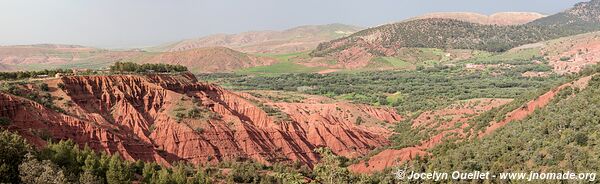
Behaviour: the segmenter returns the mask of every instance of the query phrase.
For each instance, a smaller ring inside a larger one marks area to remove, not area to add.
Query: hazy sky
[[[552,14],[563,10],[582,0],[362,0],[293,0],[178,0],[26,0],[0,0],[0,45],[49,43],[75,44],[109,48],[138,47],[150,46],[183,39],[203,36],[218,33],[234,33],[255,30],[280,30],[297,26],[336,23],[352,24],[366,27],[399,20],[429,12],[450,11],[467,11],[488,14],[504,11],[529,11]]]

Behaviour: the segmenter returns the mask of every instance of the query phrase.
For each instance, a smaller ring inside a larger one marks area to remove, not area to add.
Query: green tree
[[[103,184],[103,179],[97,176],[92,172],[88,170],[86,170],[81,173],[79,177],[79,183],[82,184]]]
[[[171,178],[171,174],[168,169],[161,169],[156,176],[157,177],[153,177],[152,182],[152,183],[161,184],[173,184],[174,182]]]
[[[349,183],[351,182],[350,173],[347,168],[343,167],[342,168],[343,160],[345,160],[340,157],[335,155],[330,149],[326,148],[318,148],[314,151],[320,154],[321,160],[315,167],[313,172],[316,177],[314,178],[319,182],[326,184]]]
[[[150,183],[153,177],[157,176],[157,170],[158,166],[156,163],[152,162],[153,163],[146,163],[142,171],[142,180],[147,183]]]
[[[25,139],[18,135],[5,130],[0,133],[0,183],[19,183],[19,175],[18,168],[24,159],[25,154],[33,151],[30,145],[26,143]]]
[[[181,184],[185,184],[187,181],[187,174],[186,165],[183,163],[177,163],[173,169],[173,174],[172,172],[171,177],[174,183]]]
[[[19,165],[19,174],[21,181],[26,184],[37,184],[41,183],[54,184],[61,184],[68,183],[66,178],[62,170],[55,164],[48,160],[45,160],[41,162],[37,160],[33,154],[28,153],[24,162]]]
[[[123,161],[118,153],[117,153],[113,155],[112,155],[109,162],[108,167],[106,174],[107,183],[110,184],[116,184],[129,183],[131,179],[131,174],[130,169],[127,164]]]

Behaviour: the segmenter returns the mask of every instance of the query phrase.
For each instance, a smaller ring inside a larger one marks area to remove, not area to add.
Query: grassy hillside
[[[273,58],[277,60],[277,62],[273,64],[265,66],[260,66],[242,69],[235,72],[239,74],[253,75],[257,74],[262,75],[267,75],[289,73],[311,73],[319,71],[325,68],[321,67],[309,67],[297,63],[301,60],[305,60],[310,58],[307,52],[298,52],[300,53],[278,54],[256,54],[259,56]]]

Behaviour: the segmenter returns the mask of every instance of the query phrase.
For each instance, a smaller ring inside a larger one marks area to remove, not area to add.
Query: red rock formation
[[[251,159],[267,164],[284,161],[298,161],[310,166],[320,158],[313,151],[317,146],[331,147],[335,153],[350,157],[360,156],[379,146],[387,145],[388,131],[376,126],[356,125],[348,119],[339,118],[334,114],[328,115],[330,109],[336,109],[336,105],[326,104],[278,103],[264,104],[276,108],[281,108],[292,120],[280,121],[270,116],[252,101],[242,95],[225,90],[215,85],[197,82],[194,76],[190,74],[181,75],[161,75],[139,76],[131,75],[109,76],[71,76],[48,82],[53,90],[50,94],[64,98],[64,103],[55,102],[68,113],[58,113],[32,101],[11,95],[0,94],[0,115],[10,117],[14,122],[9,128],[17,131],[39,147],[45,144],[38,134],[45,130],[54,139],[72,139],[81,145],[86,144],[95,149],[123,155],[126,159],[135,160],[155,161],[165,164],[175,161],[182,160],[198,163],[213,163],[225,160]],[[361,109],[366,123],[373,125],[375,121],[381,122],[385,121],[392,122],[401,119],[393,110],[347,105],[343,108]],[[211,116],[202,118],[177,117],[175,112],[181,111],[185,114],[194,107]],[[301,106],[311,106],[311,109],[329,109],[300,114]],[[59,83],[65,84],[63,90],[54,87]]]

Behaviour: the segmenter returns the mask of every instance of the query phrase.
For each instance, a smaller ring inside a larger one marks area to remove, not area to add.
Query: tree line
[[[177,72],[184,72],[188,71],[187,67],[180,65],[173,65],[160,63],[156,64],[152,64],[148,63],[144,64],[139,64],[131,62],[117,62],[110,66],[110,70],[113,72],[133,72],[137,73],[156,72],[166,73]]]

